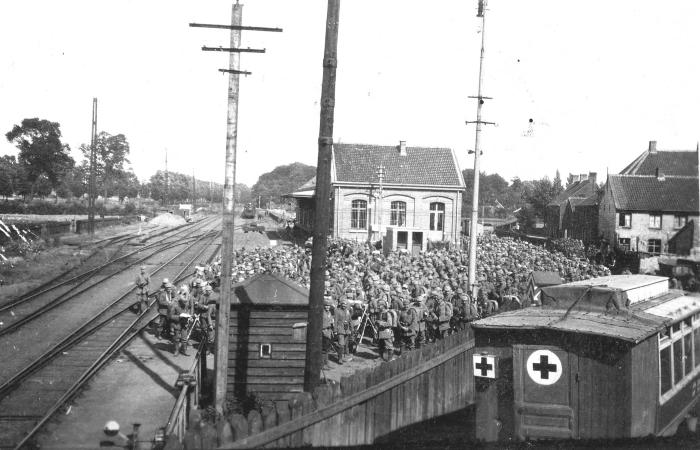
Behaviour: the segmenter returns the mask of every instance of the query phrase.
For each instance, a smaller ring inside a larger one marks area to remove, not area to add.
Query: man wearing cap
[[[348,338],[351,332],[351,316],[347,308],[347,304],[344,299],[340,299],[338,307],[335,309],[334,320],[334,328],[337,338],[337,343],[338,347],[337,351],[338,359],[338,363],[341,364],[347,360],[345,356],[347,352]]]
[[[140,267],[140,272],[135,281],[136,287],[136,292],[138,303],[138,308],[139,314],[145,312],[148,306],[148,286],[150,283],[150,276],[146,273],[146,269],[145,265]]]
[[[322,351],[323,369],[329,369],[328,360],[328,353],[332,346],[334,322],[334,316],[331,310],[331,304],[330,300],[324,300],[324,309],[322,319]]]
[[[170,329],[170,323],[168,314],[168,310],[173,301],[174,285],[166,278],[163,280],[157,302],[158,311],[158,315],[156,319],[156,338],[160,339],[164,337],[164,333],[169,333]]]

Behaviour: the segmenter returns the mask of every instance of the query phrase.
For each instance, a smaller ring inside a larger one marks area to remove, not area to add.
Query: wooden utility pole
[[[88,231],[90,236],[93,237],[95,229],[95,208],[96,186],[96,163],[97,127],[97,98],[93,98],[92,119],[90,158],[90,167],[88,193]]]
[[[476,123],[476,132],[474,154],[474,171],[473,194],[470,229],[469,262],[468,280],[473,299],[476,299],[478,286],[476,282],[476,253],[478,221],[478,206],[481,150],[480,145],[480,135],[483,124],[494,124],[491,122],[486,122],[481,120],[481,111],[484,100],[491,98],[482,96],[483,73],[485,30],[485,16],[487,0],[479,0],[478,11],[477,17],[481,17],[482,20],[480,62],[479,70],[478,93],[476,97],[469,97],[477,99],[477,116],[476,121],[467,123]]]
[[[169,182],[168,161],[168,156],[167,147],[165,150],[165,185],[164,200],[164,204],[163,206],[167,208],[168,206],[169,199],[168,198]]]
[[[334,116],[338,34],[340,0],[328,0],[321,98],[321,103],[315,195],[315,211],[311,268],[310,279],[309,318],[308,322],[304,387],[305,391],[310,392],[319,384],[322,360],[321,337],[323,314],[323,306],[325,285],[324,274],[327,256],[327,236],[330,226],[330,185]]]
[[[252,73],[240,70],[240,53],[264,53],[266,50],[240,49],[242,30],[282,32],[280,28],[246,27],[242,26],[242,6],[237,1],[232,7],[231,25],[219,25],[190,23],[189,27],[231,29],[230,48],[212,47],[202,47],[202,51],[222,51],[229,52],[229,68],[218,70],[229,74],[226,151],[225,166],[225,179],[223,199],[222,266],[221,292],[216,325],[215,374],[214,392],[215,406],[218,413],[223,413],[226,395],[228,373],[230,304],[232,299],[232,274],[234,239],[234,225],[235,189],[239,86],[239,74],[248,75]]]

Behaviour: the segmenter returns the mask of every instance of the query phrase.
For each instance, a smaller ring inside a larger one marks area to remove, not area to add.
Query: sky
[[[689,0],[668,1],[632,0],[602,1],[490,0],[486,16],[483,95],[494,98],[483,105],[483,120],[497,123],[483,130],[481,170],[507,178],[535,179],[556,174],[597,172],[603,182],[606,172],[617,173],[656,140],[659,149],[694,150],[700,135],[700,2]],[[167,149],[170,170],[196,175],[197,179],[224,181],[228,76],[217,71],[228,66],[228,54],[201,51],[202,46],[229,46],[229,31],[189,28],[189,22],[228,24],[231,17],[231,1],[36,0],[20,2],[0,2],[0,130],[3,135],[24,118],[37,117],[60,123],[64,141],[78,160],[80,144],[90,142],[92,97],[98,97],[98,130],[128,137],[133,169],[142,181],[163,167]],[[478,78],[482,20],[476,17],[477,0],[341,0],[334,136],[336,142],[396,145],[404,139],[408,146],[450,147],[455,151],[461,169],[473,167],[474,126],[464,123],[475,119]],[[284,28],[282,33],[242,32],[242,47],[265,48],[266,54],[242,54],[240,68],[253,73],[240,81],[237,181],[252,186],[261,174],[296,161],[316,166],[326,6],[326,0],[243,0],[243,25]],[[0,154],[16,154],[16,149],[3,138],[0,142]]]

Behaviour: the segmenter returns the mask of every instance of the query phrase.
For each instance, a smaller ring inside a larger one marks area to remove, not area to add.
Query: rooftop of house
[[[697,214],[699,208],[698,195],[698,177],[670,176],[660,177],[645,175],[608,175],[608,181],[613,197],[616,210],[632,211],[667,212],[684,212]]]
[[[448,148],[406,147],[403,141],[399,146],[384,146],[364,144],[355,144],[337,143],[333,145],[335,172],[334,182],[369,183],[375,184],[379,182],[378,170],[380,166],[384,168],[383,183],[388,184],[421,185],[453,187],[464,188],[465,184],[453,151]]]
[[[657,175],[657,171],[665,175],[678,176],[698,176],[698,150],[657,150],[655,141],[650,141],[649,148],[640,155],[631,163],[620,172],[621,175]]]
[[[575,181],[568,188],[563,191],[550,202],[547,206],[562,206],[571,198],[577,198],[584,199],[597,191],[596,174],[591,172],[586,179]]]

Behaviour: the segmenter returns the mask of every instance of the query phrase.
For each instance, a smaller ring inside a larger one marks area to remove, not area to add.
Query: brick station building
[[[447,241],[457,244],[460,238],[460,220],[465,184],[454,153],[450,148],[407,147],[404,140],[396,146],[387,146],[337,143],[333,145],[331,172],[331,207],[332,217],[330,234],[334,237],[365,241],[378,241],[390,226],[397,233],[406,230],[414,234],[420,233],[428,241]],[[297,200],[297,225],[309,233],[313,228],[315,179],[311,179],[296,192],[286,195]]]

